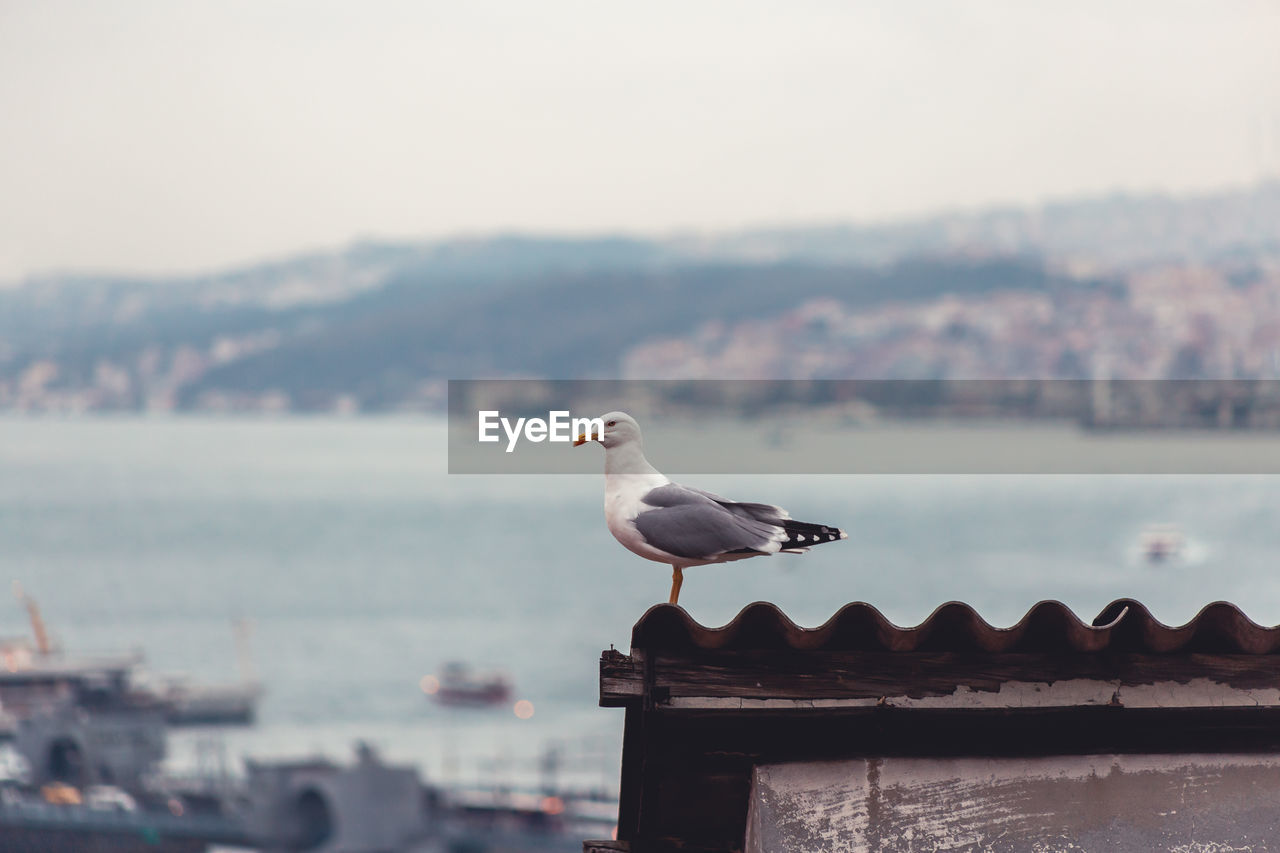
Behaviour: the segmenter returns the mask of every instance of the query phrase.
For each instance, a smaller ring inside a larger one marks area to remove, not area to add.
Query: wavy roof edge
[[[968,604],[954,601],[941,604],[920,624],[911,628],[895,625],[873,606],[864,602],[848,603],[817,629],[798,626],[774,604],[758,601],[747,606],[727,624],[716,629],[699,624],[681,607],[661,603],[647,610],[633,628],[631,648],[656,651],[723,650],[863,651],[1021,653],[1052,652],[1096,653],[1105,651],[1162,654],[1185,653],[1280,654],[1280,626],[1265,627],[1252,621],[1236,605],[1218,600],[1205,606],[1186,625],[1172,626],[1159,622],[1142,603],[1131,599],[1119,599],[1108,605],[1088,624],[1061,602],[1049,599],[1033,605],[1018,623],[1008,628],[993,627]]]

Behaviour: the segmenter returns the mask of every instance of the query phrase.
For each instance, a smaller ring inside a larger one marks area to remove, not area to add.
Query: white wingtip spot
[[[805,541],[806,537],[802,534],[798,534],[796,537],[796,541],[801,541],[801,542]]]
[[[841,531],[840,534],[840,539],[846,539],[849,537],[848,536],[847,532]]]

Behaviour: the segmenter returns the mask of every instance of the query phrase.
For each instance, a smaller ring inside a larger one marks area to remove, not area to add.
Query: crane
[[[38,605],[35,600],[26,594],[20,582],[15,580],[12,587],[15,598],[26,608],[35,640],[37,652],[44,657],[52,653],[52,646],[41,614]]]

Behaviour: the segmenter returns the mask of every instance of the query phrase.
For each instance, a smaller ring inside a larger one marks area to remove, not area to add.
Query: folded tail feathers
[[[788,553],[802,553],[809,550],[810,546],[848,538],[847,533],[836,527],[786,519],[777,522],[787,536],[780,544],[780,551]]]

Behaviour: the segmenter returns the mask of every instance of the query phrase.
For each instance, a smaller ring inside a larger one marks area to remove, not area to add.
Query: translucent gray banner
[[[642,426],[646,456],[665,474],[1214,474],[1280,473],[1280,380],[1148,380],[809,380],[450,380],[449,385],[449,473],[598,473],[603,470],[602,447],[593,441],[576,448],[572,439],[593,429],[588,421],[612,410],[630,413]]]

